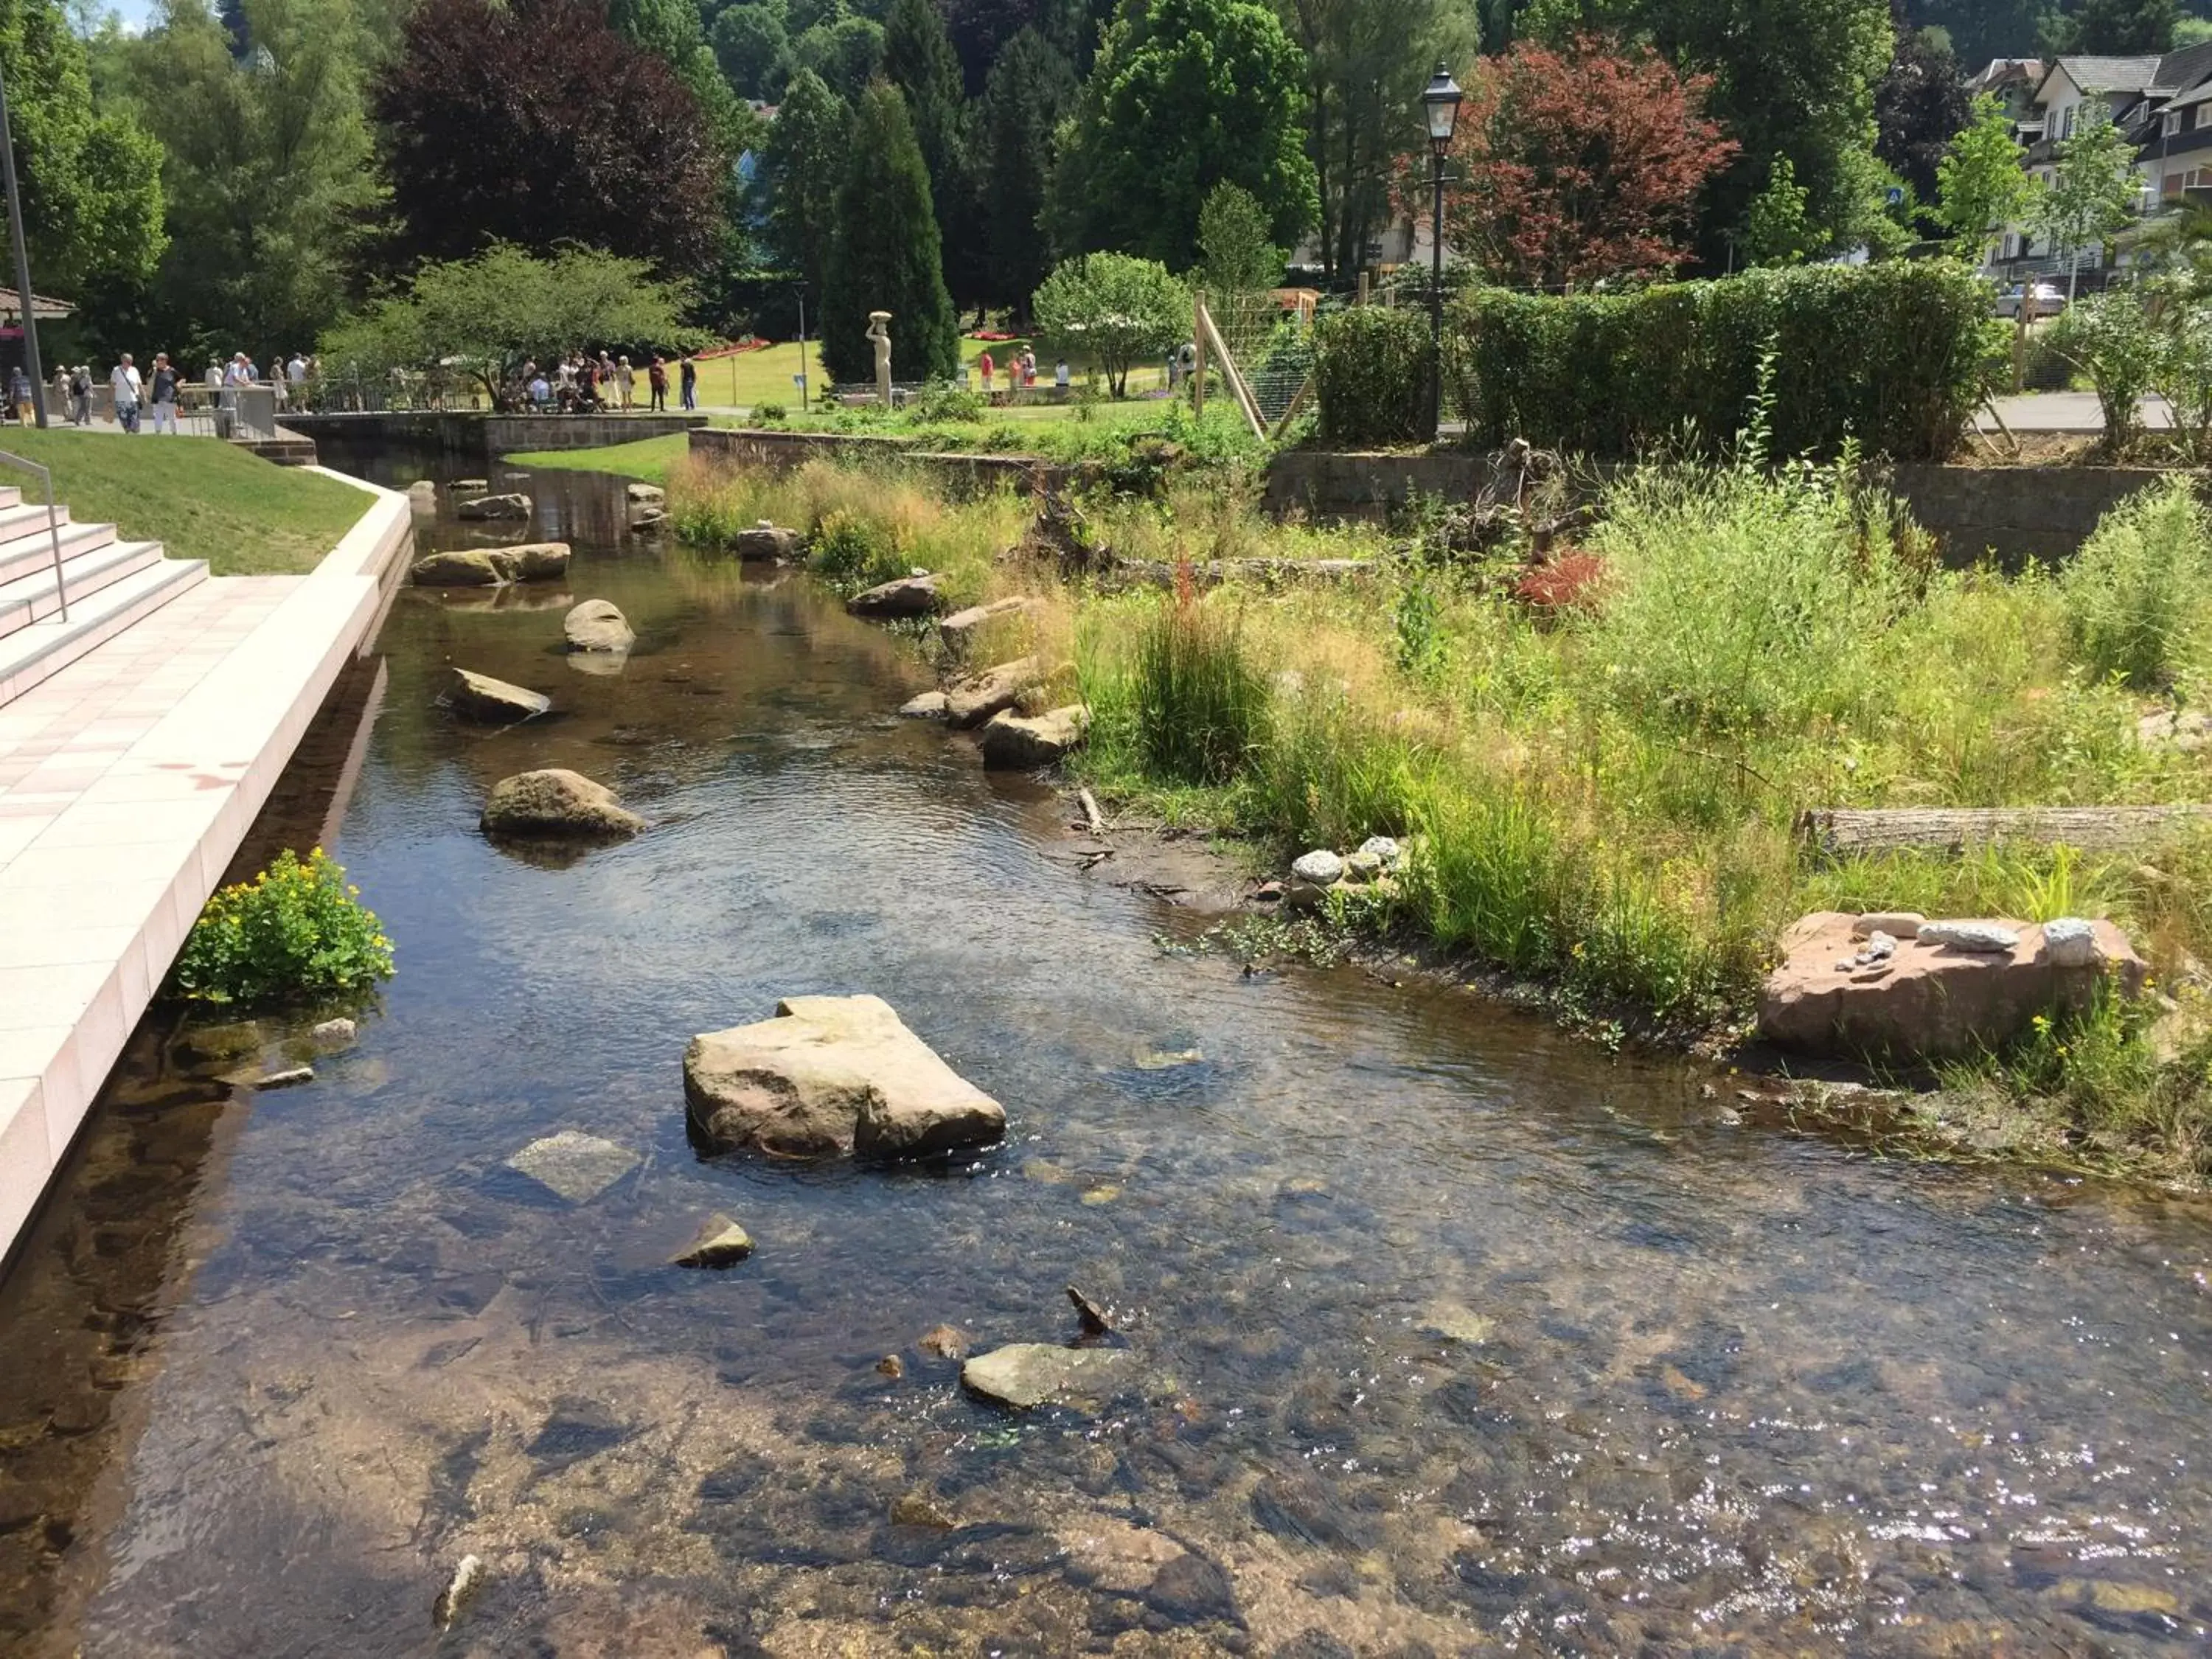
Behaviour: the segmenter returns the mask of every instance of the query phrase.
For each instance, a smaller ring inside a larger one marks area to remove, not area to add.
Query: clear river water
[[[533,535],[572,538],[577,560],[558,592],[398,595],[380,636],[381,681],[343,694],[379,712],[349,766],[349,717],[312,740],[248,852],[313,838],[341,806],[332,848],[397,940],[400,973],[307,1086],[237,1089],[242,1036],[149,1016],[0,1298],[0,1652],[58,1656],[1185,1655],[2163,1654],[2206,1647],[2212,1603],[2212,1208],[2041,1175],[1877,1161],[1848,1143],[1745,1127],[1682,1066],[1606,1054],[1465,992],[1343,969],[1245,976],[1234,957],[1180,950],[1206,922],[1080,866],[1044,785],[982,774],[970,742],[890,715],[928,677],[897,638],[854,622],[811,582],[629,537],[609,480],[542,474]],[[767,1017],[782,995],[872,991],[1011,1115],[1004,1146],[943,1167],[894,1170],[703,1159],[687,1144],[679,1059],[691,1034]],[[1015,1414],[969,1398],[921,1334],[950,1323],[978,1346],[1074,1339],[1067,1285],[1115,1306],[1141,1364],[1098,1409]],[[653,827],[630,844],[534,861],[488,844],[475,817],[494,780],[564,764],[615,785]],[[614,1142],[636,1162],[595,1198],[572,1204],[506,1166],[519,1148],[566,1128]],[[554,715],[503,732],[458,725],[432,699],[449,660],[550,692]],[[582,674],[559,651],[562,610],[585,596],[622,605],[641,640],[617,674]],[[672,1268],[665,1258],[715,1211],[742,1221],[757,1253],[726,1273]],[[477,1585],[442,1632],[433,1604],[468,1554]],[[422,540],[466,545],[471,532],[441,520]]]

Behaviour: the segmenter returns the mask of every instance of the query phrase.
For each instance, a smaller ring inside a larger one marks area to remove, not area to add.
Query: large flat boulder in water
[[[848,611],[855,617],[884,620],[909,619],[934,614],[942,605],[938,578],[932,574],[902,578],[862,592],[848,601]]]
[[[1010,1345],[966,1360],[962,1368],[962,1383],[972,1392],[999,1403],[1025,1410],[1049,1403],[1073,1404],[1103,1398],[1125,1382],[1135,1367],[1136,1355],[1126,1349],[1097,1348],[1077,1349],[1038,1342]]]
[[[1004,710],[994,715],[983,730],[981,746],[984,765],[990,769],[1031,769],[1057,764],[1082,743],[1087,732],[1091,714],[1084,705],[1068,705],[1030,720]]]
[[[543,714],[550,708],[550,700],[545,695],[466,669],[455,667],[447,670],[443,695],[449,707],[465,718],[483,724],[511,725]]]
[[[1781,939],[1784,961],[1769,975],[1761,993],[1759,1035],[1781,1047],[1850,1058],[1873,1054],[1902,1061],[1960,1058],[2024,1035],[2037,1015],[2057,1015],[2086,1009],[2106,979],[2124,997],[2140,993],[2147,969],[2124,934],[2109,922],[2051,924],[2049,939],[2044,927],[2009,921],[1976,924],[1927,922],[1912,939],[1894,939],[1877,958],[1850,913],[1813,913],[1792,926]]]
[[[954,729],[968,729],[982,724],[1003,710],[1013,708],[1024,690],[1038,678],[1039,665],[1035,657],[1027,657],[992,668],[952,684],[946,692],[945,716]]]
[[[531,514],[532,506],[529,495],[518,493],[507,493],[465,498],[457,502],[455,510],[458,517],[465,520],[526,520]]]
[[[644,819],[623,808],[612,789],[566,769],[546,769],[507,777],[495,786],[482,812],[481,828],[493,836],[611,840],[635,836],[647,827]]]
[[[779,1156],[818,1158],[848,1152],[873,1158],[913,1157],[998,1142],[1005,1134],[1005,1109],[958,1075],[909,1030],[881,998],[865,996],[787,998],[773,1019],[694,1037],[683,1065],[690,1121],[698,1139],[712,1151],[752,1149]]]
[[[498,586],[512,583],[550,580],[566,574],[572,552],[566,543],[540,543],[508,547],[458,550],[433,553],[416,561],[410,568],[412,580],[418,586]]]

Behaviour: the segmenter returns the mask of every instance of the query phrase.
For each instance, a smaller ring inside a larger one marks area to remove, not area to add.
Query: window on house
[[[2182,113],[2179,112],[2168,112],[2163,116],[2161,125],[2162,134],[2169,137],[2179,134],[2182,130]]]

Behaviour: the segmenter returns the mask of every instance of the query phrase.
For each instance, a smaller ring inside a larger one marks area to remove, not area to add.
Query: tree
[[[975,183],[970,161],[961,67],[934,0],[894,0],[884,27],[885,76],[902,92],[930,182],[933,212],[942,236],[949,241],[946,276],[951,289],[963,301],[977,298],[983,279],[984,260],[975,228]]]
[[[368,216],[380,202],[361,69],[367,41],[350,0],[246,0],[239,14],[256,47],[244,61],[234,56],[231,29],[201,0],[170,0],[149,30],[125,46],[128,94],[146,120],[164,134],[162,179],[168,246],[158,268],[147,320],[179,351],[204,344],[303,347],[345,308],[349,258]]]
[[[1032,27],[1015,34],[991,70],[975,114],[975,141],[981,212],[981,240],[985,257],[984,285],[990,298],[1011,304],[1025,316],[1030,296],[1050,269],[1049,246],[1041,225],[1045,212],[1055,128],[1076,92],[1075,73],[1066,57]]]
[[[2069,261],[2069,299],[2073,299],[2078,278],[2079,256],[2083,248],[2100,245],[2132,222],[2136,195],[2134,147],[2098,107],[2089,120],[2054,148],[2052,179],[2036,207],[2035,226]]]
[[[128,112],[95,112],[86,49],[56,0],[0,0],[0,71],[5,76],[27,237],[38,289],[69,295],[135,289],[152,269],[165,247],[159,142]]]
[[[1034,295],[1032,307],[1039,333],[1057,350],[1086,356],[1106,374],[1113,397],[1124,397],[1128,373],[1133,363],[1164,352],[1184,337],[1190,324],[1191,301],[1188,290],[1159,263],[1121,254],[1101,252],[1082,256],[1057,266]]]
[[[1973,101],[1970,123],[1952,142],[1938,165],[1936,217],[1954,236],[1968,243],[1978,262],[1992,236],[2008,225],[2029,218],[2036,205],[2039,182],[2024,167],[2025,151],[2013,136],[2012,125],[1998,100],[1984,94]]]
[[[725,205],[725,161],[689,90],[663,58],[624,40],[580,0],[423,0],[407,22],[401,54],[376,82],[371,110],[384,131],[384,167],[400,218],[395,248],[403,257],[458,259],[499,240],[543,251],[571,240],[649,258],[672,272],[697,270],[714,253]]]
[[[797,64],[782,18],[769,5],[739,4],[727,7],[716,16],[711,35],[712,46],[720,70],[739,96],[769,100],[780,100]]]
[[[2105,56],[2160,55],[2172,49],[2179,12],[2176,0],[2083,0],[2080,7],[2063,24],[2065,50],[2075,54]]]
[[[906,380],[951,380],[958,367],[958,342],[952,302],[944,280],[941,240],[930,200],[928,177],[902,95],[895,87],[880,82],[868,88],[856,106],[836,210],[836,240],[823,295],[822,342],[824,364],[836,381],[862,381],[873,378],[873,349],[866,337],[871,311],[889,311],[896,363]]]
[[[1808,193],[1796,182],[1793,166],[1788,155],[1775,156],[1766,185],[1753,200],[1747,216],[1744,246],[1747,262],[1757,266],[1778,266],[1801,264],[1815,247],[1818,238],[1808,210]]]
[[[813,25],[799,36],[794,44],[794,54],[800,65],[817,75],[842,97],[854,99],[880,70],[885,55],[883,26],[869,18],[848,15]]]
[[[680,321],[693,297],[686,283],[655,280],[646,263],[575,246],[543,258],[511,245],[495,244],[473,259],[423,264],[402,293],[375,302],[325,331],[317,349],[329,373],[380,380],[396,368],[421,371],[458,362],[500,403],[527,358],[550,361],[559,354],[592,345],[647,343],[665,349],[702,345],[707,337]]]
[[[769,236],[772,249],[785,266],[799,273],[809,294],[818,302],[823,292],[835,240],[836,185],[848,155],[849,112],[845,105],[812,70],[801,70],[793,77],[768,142],[763,166],[769,204]]]
[[[1942,29],[1960,64],[1976,68],[1998,57],[2034,56],[2045,27],[2057,11],[2057,0],[1914,0],[1913,18],[1921,27]]]
[[[1278,10],[1306,58],[1306,151],[1315,167],[1318,192],[1320,255],[1325,271],[1340,279],[1365,263],[1368,242],[1389,214],[1389,179],[1401,158],[1425,143],[1419,96],[1437,60],[1470,61],[1475,47],[1462,9],[1434,0],[1278,0]]]
[[[720,147],[731,155],[737,152],[738,104],[707,41],[696,0],[607,0],[607,22],[619,35],[666,62],[692,93],[702,117],[710,124]]]
[[[1601,278],[1656,275],[1688,257],[1686,236],[1700,189],[1734,157],[1735,147],[1701,112],[1709,83],[1702,77],[1683,78],[1648,48],[1618,52],[1596,36],[1576,36],[1564,51],[1525,41],[1503,58],[1486,61],[1474,75],[1452,151],[1465,186],[1446,196],[1447,237],[1497,280],[1535,287],[1580,286]],[[1419,179],[1409,178],[1409,195],[1420,195]]]
[[[1056,242],[1068,250],[1121,248],[1182,269],[1194,262],[1199,207],[1208,190],[1224,179],[1248,190],[1267,213],[1271,235],[1293,245],[1316,221],[1318,210],[1314,170],[1304,150],[1302,66],[1298,52],[1271,11],[1254,0],[1127,0],[1105,35],[1098,61],[1084,88],[1052,188]]]
[[[1744,228],[1752,198],[1765,185],[1772,156],[1789,155],[1796,185],[1807,191],[1807,211],[1819,253],[1854,245],[1869,214],[1863,159],[1875,144],[1874,89],[1891,65],[1893,42],[1888,0],[1534,0],[1522,21],[1524,32],[1557,43],[1580,29],[1607,29],[1624,40],[1643,38],[1683,73],[1712,76],[1706,111],[1740,146],[1735,164],[1713,178],[1701,202],[1694,241],[1700,258],[1715,269],[1725,263],[1729,242]]]
[[[1875,152],[1923,200],[1933,199],[1938,191],[1937,166],[1952,140],[1964,128],[1970,116],[1970,101],[1956,57],[1926,31],[1900,30],[1889,70],[1875,90],[1875,106],[1878,136]]]
[[[1198,238],[1201,256],[1198,276],[1207,293],[1224,295],[1272,289],[1280,285],[1287,256],[1269,240],[1267,217],[1255,199],[1237,185],[1224,182],[1212,191],[1200,208]]]

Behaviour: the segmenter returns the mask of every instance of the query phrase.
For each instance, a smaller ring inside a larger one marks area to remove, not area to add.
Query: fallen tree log
[[[1255,582],[1272,585],[1302,580],[1324,583],[1362,580],[1373,571],[1373,562],[1363,559],[1294,559],[1262,556],[1194,562],[1189,567],[1195,585],[1209,588],[1231,581]],[[1120,559],[1100,572],[1102,580],[1109,586],[1150,585],[1172,588],[1178,580],[1178,565],[1168,562]]]
[[[2002,839],[2066,845],[2084,851],[2120,850],[2164,839],[2212,822],[2212,805],[2177,805],[2143,806],[1989,808],[1808,809],[1797,815],[1796,835],[1828,854],[1839,856],[1906,849],[1957,852]]]

